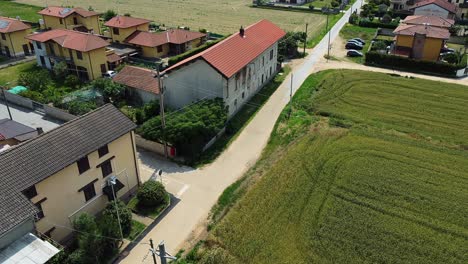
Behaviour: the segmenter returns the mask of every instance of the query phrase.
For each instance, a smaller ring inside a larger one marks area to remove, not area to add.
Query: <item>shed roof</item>
[[[126,42],[131,44],[149,47],[156,47],[165,44],[169,43],[176,44],[181,44],[200,38],[204,37],[207,35],[202,33],[180,29],[172,29],[167,31],[156,33],[147,32],[143,31],[137,31],[130,35],[126,40]]]
[[[1,166],[0,175],[0,237],[17,225],[33,215],[38,210],[21,192],[54,174],[101,147],[113,141],[135,129],[136,125],[121,112],[111,104],[106,105],[62,125],[39,136],[0,153],[0,162]]]
[[[229,78],[261,54],[284,36],[285,32],[276,25],[269,21],[264,19],[256,23],[245,28],[243,37],[240,33],[236,33],[206,50],[184,60],[166,69],[167,72],[174,70],[192,61],[200,58],[204,60],[223,75],[227,78]]]
[[[127,86],[133,88],[142,90],[156,94],[160,94],[159,84],[152,71],[148,69],[132,66],[125,66],[115,77],[114,75],[113,81]]]
[[[0,33],[9,33],[24,30],[29,29],[32,27],[24,23],[17,19],[13,19],[11,18],[0,16]]]
[[[41,33],[31,34],[25,38],[35,41],[42,42],[53,41],[63,47],[84,52],[86,52],[97,49],[105,47],[110,45],[109,43],[97,35],[70,30],[60,29],[52,29],[54,30],[46,31]]]
[[[14,138],[34,132],[36,132],[36,129],[30,127],[9,119],[0,119],[0,140],[2,140]]]
[[[150,20],[139,18],[124,16],[115,16],[104,24],[105,26],[119,28],[127,28],[141,25],[152,22]]]

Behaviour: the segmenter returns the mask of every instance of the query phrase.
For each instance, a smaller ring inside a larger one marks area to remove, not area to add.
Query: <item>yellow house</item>
[[[113,42],[118,42],[116,43],[124,42],[127,37],[128,37],[136,31],[149,31],[149,24],[151,21],[149,20],[138,18],[123,16],[116,16],[109,20],[104,25],[108,27],[110,32],[110,36]]]
[[[112,105],[108,104],[24,143],[3,152],[0,156],[2,186],[0,189],[3,195],[17,197],[6,201],[0,200],[2,208],[13,211],[13,215],[8,216],[0,215],[0,224],[7,222],[10,228],[28,218],[32,211],[35,215],[35,230],[57,241],[65,241],[71,233],[72,221],[82,213],[97,214],[115,197],[124,199],[135,192],[140,183],[135,144],[134,131],[136,125]]]
[[[199,46],[205,42],[206,34],[180,29],[172,29],[164,32],[154,33],[142,31],[137,31],[130,35],[125,41],[126,43],[131,44],[141,49],[142,56],[150,58],[158,58],[170,55],[177,55]]]
[[[97,34],[101,34],[99,19],[100,13],[89,11],[79,7],[73,8],[54,6],[50,6],[38,12],[42,17],[43,25],[40,26],[45,29],[68,29]]]
[[[34,43],[38,65],[50,69],[57,63],[63,61],[67,63],[69,71],[76,74],[79,78],[85,81],[89,80],[93,80],[102,76],[108,69],[107,65],[109,52],[106,47],[110,44],[106,41],[97,35],[70,30],[57,29],[30,35],[26,37]]]
[[[447,28],[434,27],[426,25],[405,25],[403,24],[396,28],[393,33],[396,35],[395,40],[395,46],[392,53],[396,55],[406,56],[410,58],[431,61],[435,61],[439,60],[441,49],[444,47],[445,41],[449,39],[450,34]]]
[[[8,57],[17,57],[32,54],[33,50],[29,43],[25,38],[31,31],[31,27],[24,23],[19,20],[0,16],[0,55]]]

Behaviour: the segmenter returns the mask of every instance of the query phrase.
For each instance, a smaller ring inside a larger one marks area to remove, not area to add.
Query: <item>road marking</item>
[[[181,190],[176,194],[176,197],[179,198],[188,190],[190,186],[186,184],[185,184]]]

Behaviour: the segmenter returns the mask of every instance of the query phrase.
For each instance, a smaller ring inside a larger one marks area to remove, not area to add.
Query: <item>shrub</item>
[[[164,204],[167,198],[167,193],[163,185],[159,182],[152,180],[150,180],[146,182],[138,189],[137,196],[140,205],[147,207],[156,207],[161,205]]]
[[[376,50],[378,51],[382,50],[386,50],[387,46],[385,42],[383,41],[377,41],[372,44],[372,50]]]
[[[26,87],[33,91],[40,92],[46,89],[49,84],[51,83],[51,79],[49,73],[46,69],[39,69],[39,70],[27,72],[20,73],[18,79],[18,84]]]
[[[207,29],[203,28],[198,30],[200,31],[198,32],[205,34],[207,33]]]
[[[39,92],[30,90],[26,90],[19,93],[19,95],[30,99],[37,102],[42,103],[46,103],[46,101],[43,95]]]
[[[113,82],[111,79],[107,78],[99,78],[95,80],[91,83],[92,87],[97,89],[103,93],[104,98],[106,102],[117,102],[123,99],[125,88],[123,85]]]
[[[339,2],[334,0],[334,1],[331,2],[331,6],[334,8],[338,7],[340,5]]]
[[[129,13],[125,13],[124,16],[129,17],[131,17],[131,14]]]
[[[359,23],[359,17],[356,12],[356,11],[351,14],[348,22],[351,24],[356,25]]]
[[[117,203],[113,202],[109,202],[102,214],[104,216],[109,216],[112,218],[117,219],[117,216],[116,203],[117,205],[120,221],[120,225],[121,225],[124,236],[128,236],[130,234],[132,225],[132,215],[131,211],[123,202],[119,200]]]
[[[382,17],[381,21],[382,23],[387,24],[391,22],[392,21],[392,17],[388,14],[386,14]]]
[[[78,249],[76,250],[70,254],[66,260],[66,262],[59,262],[57,263],[64,264],[62,263],[75,264],[85,264],[85,252],[82,250]]]
[[[64,83],[64,85],[73,89],[75,89],[80,86],[81,82],[77,76],[75,75],[69,74],[71,75],[66,76]]]
[[[116,16],[117,16],[117,13],[113,10],[110,9],[108,10],[102,15],[105,22],[106,21],[107,21]]]
[[[77,100],[76,100],[69,103],[68,108],[69,113],[73,115],[82,115],[87,113],[97,108],[97,107],[96,103],[92,102],[85,102]]]
[[[309,4],[308,7],[310,10],[314,10],[314,8],[313,4]]]
[[[66,62],[63,61],[55,64],[54,63],[53,70],[55,80],[59,81],[63,81],[67,75],[68,73],[68,67],[66,63]]]
[[[398,25],[398,24],[394,22],[386,24],[385,23],[377,22],[372,22],[371,20],[367,19],[361,19],[359,22],[359,26],[363,27],[374,28],[380,28],[395,29]]]

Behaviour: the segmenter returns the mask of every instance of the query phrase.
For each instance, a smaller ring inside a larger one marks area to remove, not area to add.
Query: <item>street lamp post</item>
[[[8,101],[6,97],[5,91],[5,87],[0,86],[1,91],[2,89],[2,94],[5,102],[5,106],[6,105],[10,120],[13,120],[12,117],[11,111],[10,110]],[[9,83],[9,82],[5,84],[6,85],[10,84]]]
[[[111,187],[113,195],[114,200],[114,204],[117,214],[118,221],[120,234],[121,236],[122,241],[123,239],[123,233],[121,225],[119,212],[118,208],[117,201],[114,189],[114,185],[115,185],[117,180],[116,177],[117,176],[111,176],[109,180],[109,182],[111,185]]]

